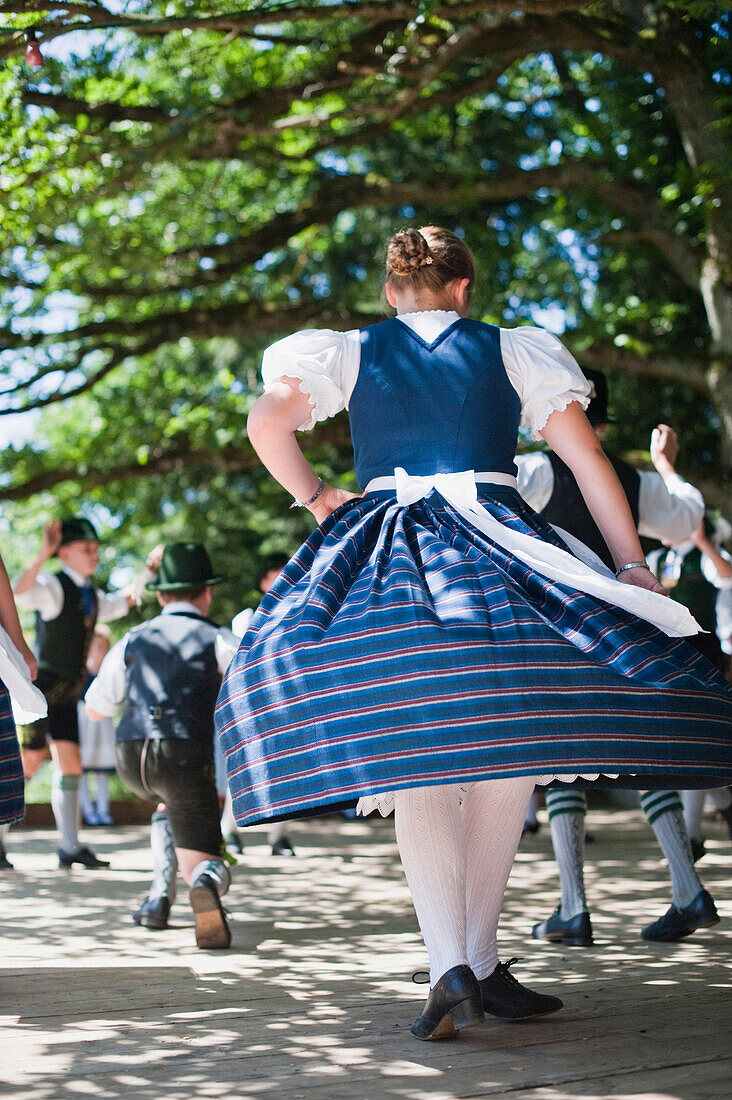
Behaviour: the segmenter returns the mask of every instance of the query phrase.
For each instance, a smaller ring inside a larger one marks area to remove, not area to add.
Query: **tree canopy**
[[[729,170],[729,14],[721,3],[629,0],[428,0],[409,4],[390,1],[154,2],[0,3],[1,104],[0,413],[36,416],[28,443],[5,450],[0,471],[0,498],[21,530],[58,500],[68,508],[79,498],[105,506],[131,551],[151,529],[166,535],[220,528],[219,548],[283,549],[308,526],[284,513],[285,496],[264,481],[245,437],[245,414],[255,393],[262,347],[297,327],[353,328],[379,317],[384,240],[399,225],[443,223],[466,235],[481,271],[474,315],[506,325],[530,322],[557,327],[582,364],[608,369],[621,423],[615,445],[644,452],[652,424],[669,419],[682,431],[683,466],[716,505],[725,503],[721,467],[732,458],[732,188]],[[308,441],[324,469],[346,477],[350,466],[347,427],[338,419],[319,428]],[[37,34],[45,64],[32,70],[23,57],[29,28]]]

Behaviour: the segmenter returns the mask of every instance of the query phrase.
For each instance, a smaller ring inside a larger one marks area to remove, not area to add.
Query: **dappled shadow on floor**
[[[530,926],[555,905],[556,874],[545,835],[524,841],[512,876],[502,924],[501,954],[524,956],[514,971],[526,982],[563,996],[566,1008],[556,1016],[516,1026],[493,1019],[447,1043],[418,1043],[407,1032],[426,990],[410,983],[411,971],[424,965],[424,954],[397,858],[390,824],[300,823],[293,831],[298,857],[276,862],[263,842],[250,843],[228,899],[234,914],[234,944],[231,952],[196,952],[184,896],[174,908],[174,929],[148,933],[133,926],[126,911],[148,882],[144,829],[99,838],[116,863],[113,872],[66,875],[50,869],[46,837],[13,833],[12,846],[25,870],[0,880],[8,931],[0,981],[8,1026],[0,1033],[2,1072],[17,1100],[94,1097],[305,1097],[311,1100],[393,1097],[427,1100],[507,1095],[548,1100],[613,1096],[682,1100],[725,1093],[716,1076],[726,1064],[732,997],[730,875],[732,864],[716,834],[706,877],[728,920],[677,945],[651,945],[639,939],[638,928],[668,905],[668,883],[651,835],[635,814],[603,817],[601,835],[589,854],[588,884],[599,941],[590,949],[567,949],[530,940]]]

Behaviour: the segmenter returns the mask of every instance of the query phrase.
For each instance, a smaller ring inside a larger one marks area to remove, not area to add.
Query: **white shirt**
[[[656,471],[638,471],[640,477],[638,530],[640,535],[674,543],[687,538],[699,525],[704,515],[704,502],[701,493],[676,473],[665,480]],[[536,512],[541,512],[550,500],[554,486],[554,472],[548,455],[543,451],[516,456],[519,493]]]
[[[40,573],[32,585],[24,592],[15,596],[16,604],[21,609],[38,612],[45,622],[57,618],[63,608],[64,594],[62,585],[57,575],[49,573]],[[99,622],[109,622],[124,616],[129,608],[127,597],[119,593],[108,594],[96,588],[97,616]],[[89,579],[67,565],[63,565],[62,570],[79,588],[89,587],[91,583]]]
[[[106,717],[113,717],[122,705],[125,695],[125,651],[129,636],[129,632],[113,646],[103,661],[98,674],[87,691],[85,701],[97,713]],[[216,653],[219,672],[223,675],[227,668],[233,651],[237,649],[238,641],[231,631],[220,627],[216,639]],[[186,601],[176,601],[166,605],[160,614],[166,614],[187,612],[200,617],[201,613],[194,605]]]
[[[696,547],[690,538],[676,545],[668,552],[667,563],[672,575],[678,578],[685,557]],[[719,590],[732,588],[732,577],[721,577],[711,559],[702,553],[701,558],[701,570],[704,577],[709,583]],[[658,576],[658,564],[661,556],[666,550],[655,550],[647,555],[647,561],[654,574]],[[727,561],[732,563],[732,559],[726,551],[720,549],[719,554]]]
[[[305,430],[347,408],[358,377],[361,350],[360,331],[302,330],[271,345],[264,353],[262,367],[265,392],[276,387],[284,376],[300,379],[300,390],[311,398],[312,412],[309,421],[301,425],[299,430]],[[538,438],[552,412],[564,409],[575,400],[585,409],[589,403],[591,387],[573,357],[554,335],[541,329],[528,326],[514,329],[500,329],[500,349],[506,373],[521,401],[521,425],[529,430],[534,438]],[[461,317],[456,311],[435,310],[400,314],[398,320],[411,328],[427,342],[432,342],[448,327]]]

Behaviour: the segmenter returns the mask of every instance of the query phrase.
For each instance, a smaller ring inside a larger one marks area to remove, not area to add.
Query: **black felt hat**
[[[602,371],[591,369],[584,369],[583,373],[592,386],[590,394],[590,403],[586,410],[586,414],[591,424],[595,425],[617,422],[617,418],[608,413],[608,386],[606,377]]]
[[[62,520],[60,547],[77,541],[100,541],[98,534],[92,523],[84,517],[78,516],[66,518]]]
[[[200,588],[221,583],[228,578],[224,575],[215,574],[209,555],[202,543],[172,543],[165,547],[155,581],[147,584],[146,588],[151,591],[170,591]]]

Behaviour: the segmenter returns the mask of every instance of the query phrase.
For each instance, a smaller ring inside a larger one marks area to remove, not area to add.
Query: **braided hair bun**
[[[387,254],[387,263],[392,272],[398,276],[410,276],[424,266],[433,264],[434,259],[428,242],[419,230],[411,228],[395,234],[389,242]]]

